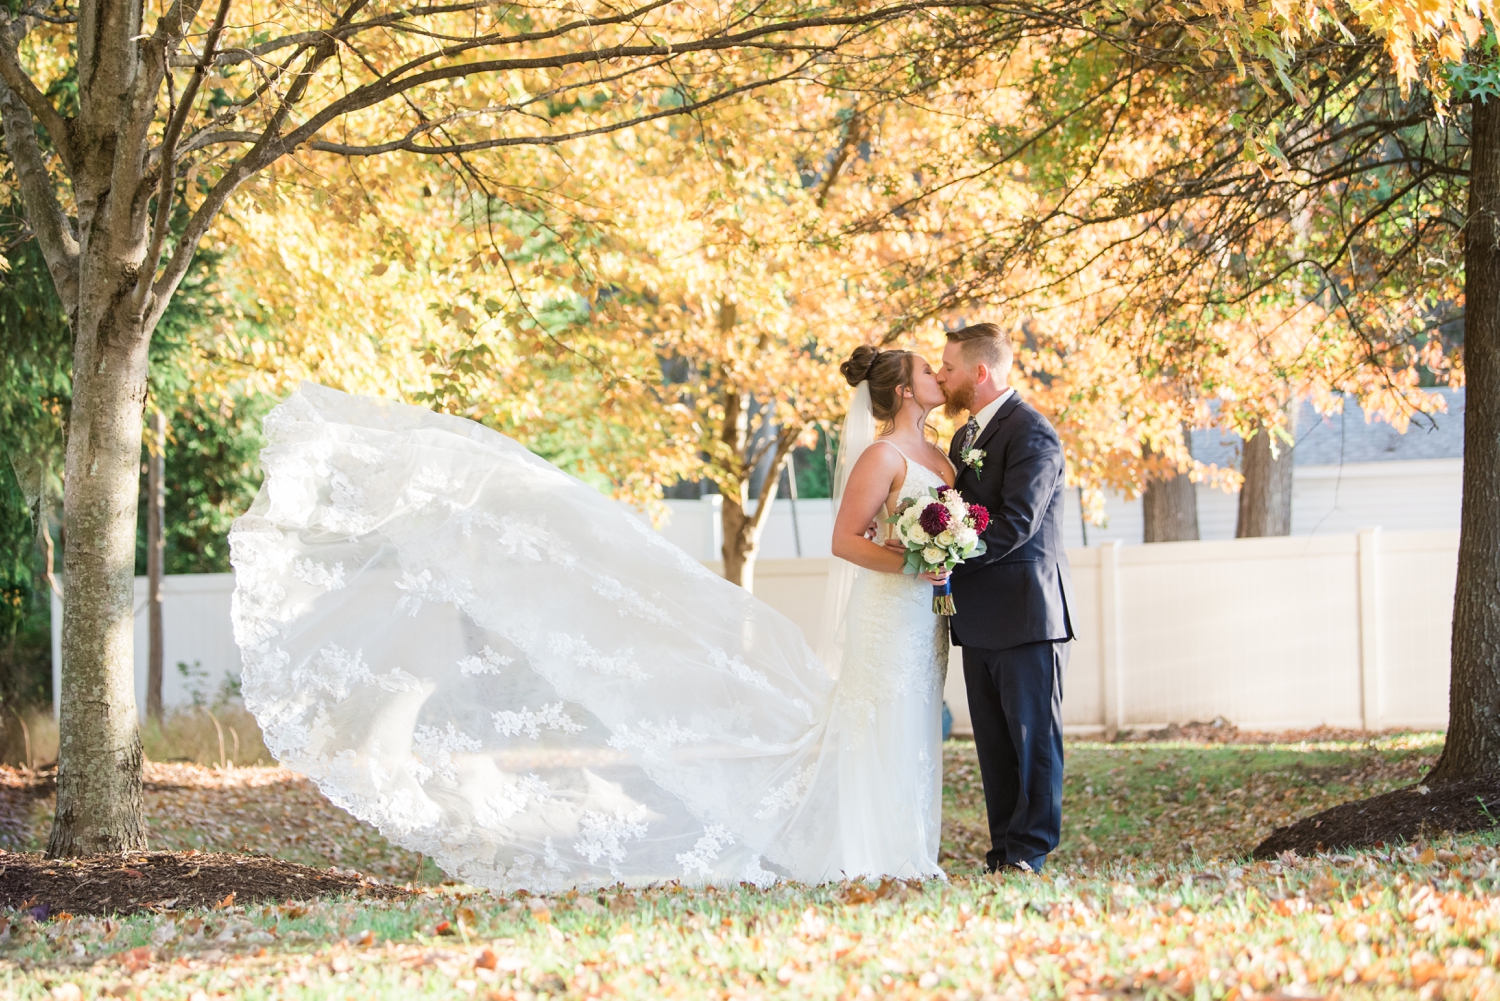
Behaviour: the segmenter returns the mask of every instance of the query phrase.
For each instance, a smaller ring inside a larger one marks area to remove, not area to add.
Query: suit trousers
[[[1067,641],[1045,641],[998,651],[963,647],[963,662],[967,694],[986,802],[991,844],[986,860],[988,869],[1025,862],[1039,871],[1060,838],[1064,764],[1061,708],[1064,675],[1069,653]]]

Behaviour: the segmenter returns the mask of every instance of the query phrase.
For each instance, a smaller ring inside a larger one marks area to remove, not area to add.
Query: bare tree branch
[[[5,146],[20,185],[28,222],[35,233],[59,295],[70,318],[76,313],[78,301],[78,266],[79,244],[70,222],[56,196],[52,179],[35,132],[30,108],[7,86],[0,83],[0,123],[3,123]]]
[[[231,0],[221,0],[206,40],[203,57],[191,76],[178,106],[171,111],[160,149],[157,208],[150,245],[140,269],[134,294],[136,311],[142,310],[153,287],[153,282],[168,232],[176,177],[176,146],[224,27]],[[171,76],[169,70],[166,75],[170,93]]]
[[[75,168],[72,132],[65,120],[20,65],[17,56],[20,41],[29,30],[27,24],[12,21],[6,11],[0,10],[0,77],[11,92],[17,95],[49,134],[66,168],[71,173]]]

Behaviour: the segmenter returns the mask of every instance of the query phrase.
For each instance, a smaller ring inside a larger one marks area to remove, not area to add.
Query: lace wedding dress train
[[[913,579],[879,574],[860,577],[842,678],[832,680],[791,621],[697,563],[614,503],[498,433],[463,419],[305,384],[266,419],[263,489],[231,533],[235,634],[244,658],[243,695],[278,760],[312,777],[329,799],[460,879],[496,889],[544,892],[625,882],[821,881],[867,875],[942,876],[937,865],[941,664],[947,659],[940,618],[915,614],[931,590]]]

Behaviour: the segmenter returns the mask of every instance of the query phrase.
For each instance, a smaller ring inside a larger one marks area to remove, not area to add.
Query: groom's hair
[[[1003,376],[1010,370],[1014,357],[1014,351],[1009,337],[998,325],[991,323],[979,323],[948,332],[946,336],[948,341],[960,344],[963,357],[971,364],[983,363]]]

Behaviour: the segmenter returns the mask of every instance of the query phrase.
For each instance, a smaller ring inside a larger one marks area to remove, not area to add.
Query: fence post
[[[1103,689],[1103,721],[1106,732],[1118,731],[1125,723],[1123,665],[1122,660],[1119,558],[1122,543],[1117,540],[1100,546],[1100,621],[1101,673]]]
[[[1358,534],[1358,579],[1361,686],[1361,711],[1362,727],[1366,730],[1378,730],[1383,717],[1379,687],[1382,664],[1380,644],[1380,612],[1378,564],[1379,527],[1362,529]]]

